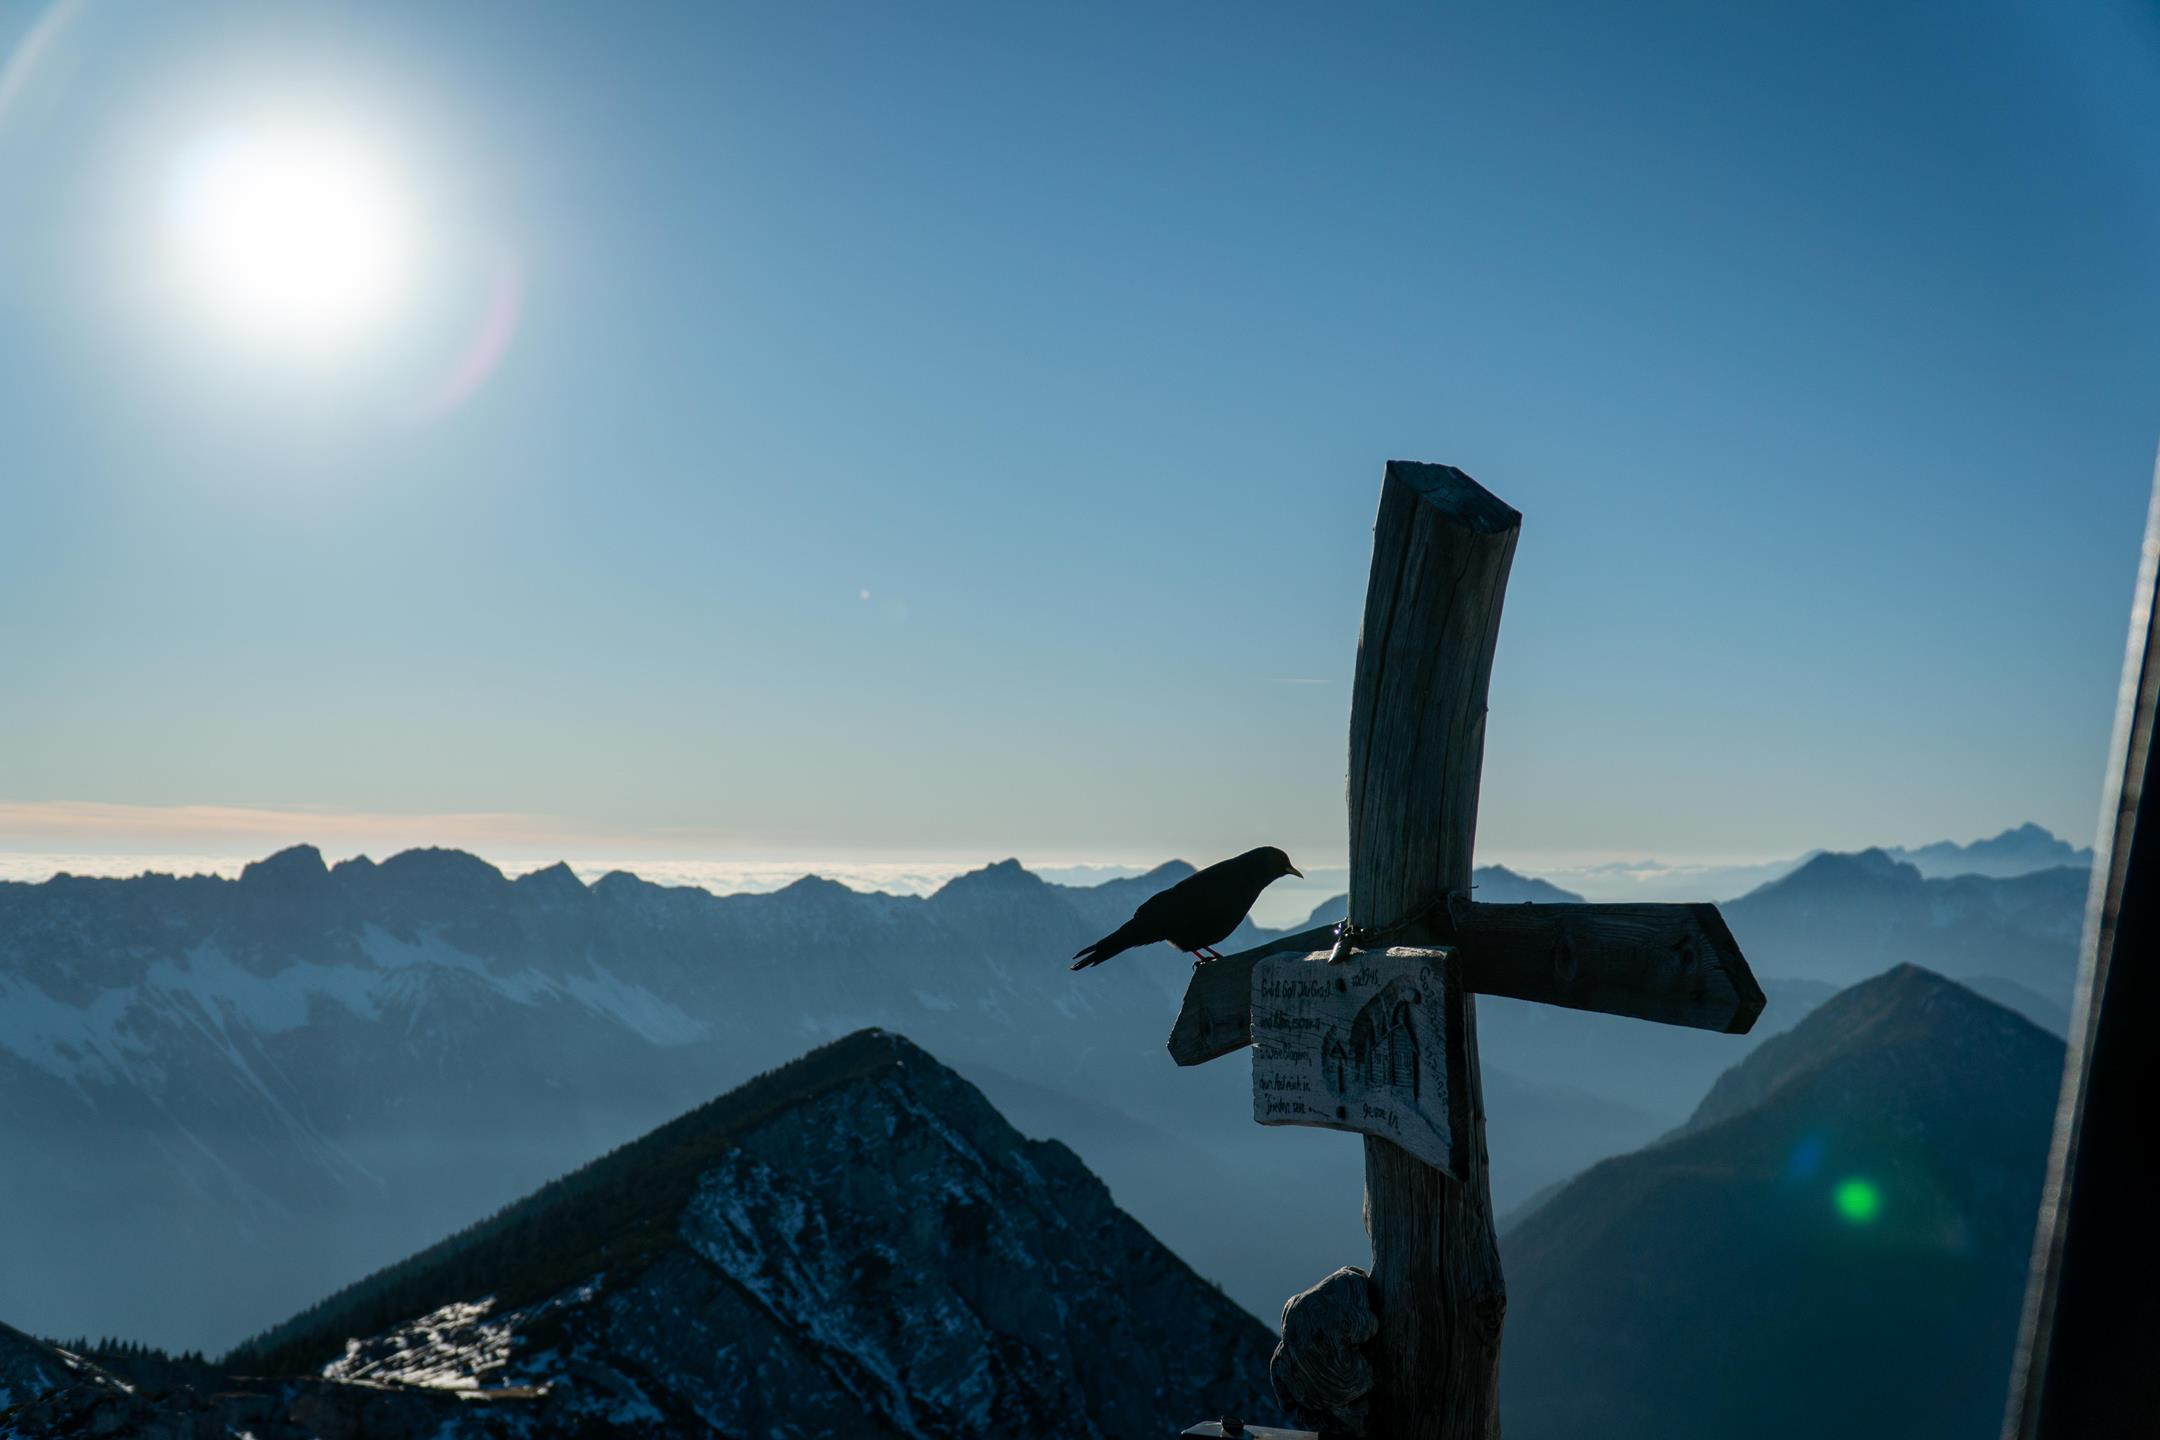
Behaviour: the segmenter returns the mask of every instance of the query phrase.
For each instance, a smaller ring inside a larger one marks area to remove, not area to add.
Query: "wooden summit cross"
[[[1713,904],[1481,904],[1470,898],[1472,854],[1489,685],[1502,601],[1522,517],[1457,468],[1389,462],[1384,478],[1351,709],[1348,793],[1350,878],[1348,920],[1196,967],[1168,1048],[1181,1066],[1203,1063],[1254,1043],[1255,1119],[1364,1132],[1372,1297],[1380,1329],[1365,1351],[1374,1371],[1365,1430],[1386,1440],[1484,1439],[1497,1433],[1497,1368],[1505,1299],[1491,1207],[1472,994],[1491,994],[1740,1034],[1752,1027],[1765,999]]]

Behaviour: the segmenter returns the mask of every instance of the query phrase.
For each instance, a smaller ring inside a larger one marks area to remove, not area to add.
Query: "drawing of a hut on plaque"
[[[1410,1100],[1418,1099],[1420,1087],[1419,1045],[1415,1028],[1415,1013],[1419,996],[1411,979],[1397,979],[1378,991],[1362,1006],[1352,1022],[1348,1050],[1350,1064],[1367,1086],[1396,1091]]]

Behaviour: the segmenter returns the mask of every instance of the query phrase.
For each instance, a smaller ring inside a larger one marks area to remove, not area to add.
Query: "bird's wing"
[[[1192,894],[1188,889],[1197,875],[1185,879],[1143,901],[1136,909],[1128,926],[1144,930],[1156,939],[1167,938],[1167,927],[1191,904]]]

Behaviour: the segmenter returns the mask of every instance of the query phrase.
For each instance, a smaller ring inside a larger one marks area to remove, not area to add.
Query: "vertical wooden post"
[[[1469,888],[1490,673],[1520,515],[1452,466],[1390,462],[1384,479],[1352,701],[1349,782],[1350,918],[1363,928],[1385,926]],[[1472,1126],[1466,1174],[1454,1181],[1386,1140],[1366,1139],[1367,1216],[1373,1252],[1372,1278],[1380,1326],[1373,1350],[1375,1384],[1366,1433],[1391,1440],[1484,1440],[1498,1432],[1497,1367],[1505,1298],[1486,1172],[1485,1122],[1475,1039],[1474,999],[1459,989],[1450,1057],[1451,1090],[1466,1096]]]

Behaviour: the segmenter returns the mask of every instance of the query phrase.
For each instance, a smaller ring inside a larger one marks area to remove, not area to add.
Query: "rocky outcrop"
[[[457,1434],[556,1434],[964,1437],[1035,1431],[1080,1436],[1166,1435],[1218,1413],[1260,1420],[1273,1412],[1266,1372],[1273,1337],[1140,1228],[1065,1146],[1024,1139],[966,1082],[904,1038],[872,1030],[841,1040],[665,1126],[464,1233],[334,1296],[230,1357],[233,1368],[316,1372],[271,1394],[284,1408],[362,1405],[367,1392],[397,1400],[467,1396],[465,1408],[385,1411],[380,1433],[402,1435],[408,1412]]]

